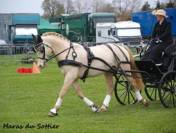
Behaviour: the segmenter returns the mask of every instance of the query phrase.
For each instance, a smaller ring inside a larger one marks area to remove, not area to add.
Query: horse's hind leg
[[[140,101],[143,99],[143,98],[140,92],[141,88],[139,88],[139,87],[136,83],[136,81],[134,77],[128,77],[129,82],[131,83],[134,88],[135,93],[136,97],[137,100]]]
[[[148,101],[144,98],[142,96],[140,92],[140,89],[141,91],[144,87],[142,79],[140,77],[142,76],[139,74],[134,74],[133,72],[132,77],[133,78],[130,78],[132,84],[134,88],[135,94],[138,101],[139,102],[143,104],[144,106],[148,106],[149,105]]]
[[[147,100],[143,98],[140,92],[140,89],[141,91],[144,87],[144,84],[142,80],[142,77],[140,73],[136,73],[135,72],[131,73],[132,78],[131,76],[129,79],[135,90],[136,97],[138,101],[142,103],[144,106],[148,106],[149,104]],[[128,47],[127,50],[129,54],[130,58],[130,63],[131,61],[130,65],[127,65],[127,70],[137,70],[138,72],[138,68],[136,66],[135,60],[132,53]]]
[[[112,96],[113,90],[113,74],[109,73],[105,73],[105,78],[107,86],[107,93],[105,97],[102,105],[99,110],[99,112],[103,112],[107,111],[107,110],[109,106],[110,101]]]
[[[77,82],[76,80],[73,84],[73,88],[74,87],[77,94],[83,101],[88,107],[90,107],[93,112],[97,112],[98,111],[98,107],[93,103],[95,102],[93,102],[89,99],[86,97],[85,96],[82,91],[80,86]]]

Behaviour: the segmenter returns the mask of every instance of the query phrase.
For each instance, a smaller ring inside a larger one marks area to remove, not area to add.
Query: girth
[[[87,53],[87,57],[88,63],[87,68],[83,75],[80,79],[82,79],[84,82],[89,72],[90,67],[93,59],[94,57],[94,56],[89,47],[85,46],[84,45],[84,49],[85,49]],[[70,65],[79,67],[82,66],[86,66],[81,63],[74,60],[70,60],[66,59],[64,60],[62,60],[58,62],[58,66],[61,67],[65,65]]]
[[[62,60],[58,62],[58,66],[61,67],[65,65],[67,65],[78,66],[78,67],[83,65],[79,62],[72,60]]]
[[[93,59],[94,57],[94,55],[91,51],[89,47],[85,46],[84,45],[84,49],[85,49],[87,53],[88,65],[87,69],[86,70],[81,78],[84,82],[89,72],[90,67]]]

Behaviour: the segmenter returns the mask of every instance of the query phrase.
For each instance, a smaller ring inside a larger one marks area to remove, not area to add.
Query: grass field
[[[73,88],[70,88],[69,92],[65,97],[63,105],[59,113],[59,116],[51,118],[46,115],[55,102],[57,97],[57,93],[63,82],[63,77],[54,61],[50,62],[47,68],[43,70],[41,74],[35,75],[20,75],[16,73],[16,67],[25,66],[18,63],[14,63],[12,58],[8,59],[8,63],[1,63],[0,66],[0,133],[6,133],[10,132],[14,133],[18,132],[23,133],[47,132],[68,133],[176,133],[176,109],[166,109],[161,105],[159,101],[151,102],[151,105],[147,108],[146,108],[139,104],[124,106],[120,105],[113,96],[108,112],[102,113],[95,113],[91,112],[89,108],[85,106],[83,102],[75,95]],[[103,77],[97,77],[93,78],[87,79],[85,83],[80,82],[84,92],[85,92],[86,96],[93,100],[96,104],[100,105],[105,95],[105,86]],[[8,123],[14,125],[18,125],[25,126],[29,124],[36,127],[31,128],[27,128],[23,127],[22,129],[10,128],[3,128],[3,126]],[[58,128],[52,129],[39,128],[38,124],[44,124],[58,125]],[[0,57],[0,62],[5,59]]]

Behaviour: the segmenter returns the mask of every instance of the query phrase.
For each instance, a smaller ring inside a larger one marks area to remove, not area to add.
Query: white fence
[[[21,63],[32,63],[33,61],[33,57],[34,59],[35,55],[33,51],[32,45],[30,44],[25,44],[23,45],[0,45],[0,65],[4,64]]]

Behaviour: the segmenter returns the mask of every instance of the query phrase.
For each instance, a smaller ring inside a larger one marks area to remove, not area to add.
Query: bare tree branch
[[[49,17],[53,17],[57,15],[61,15],[59,14],[64,13],[64,8],[63,4],[62,4],[57,0],[44,0],[42,4],[42,7],[44,11],[44,17],[48,18]]]

